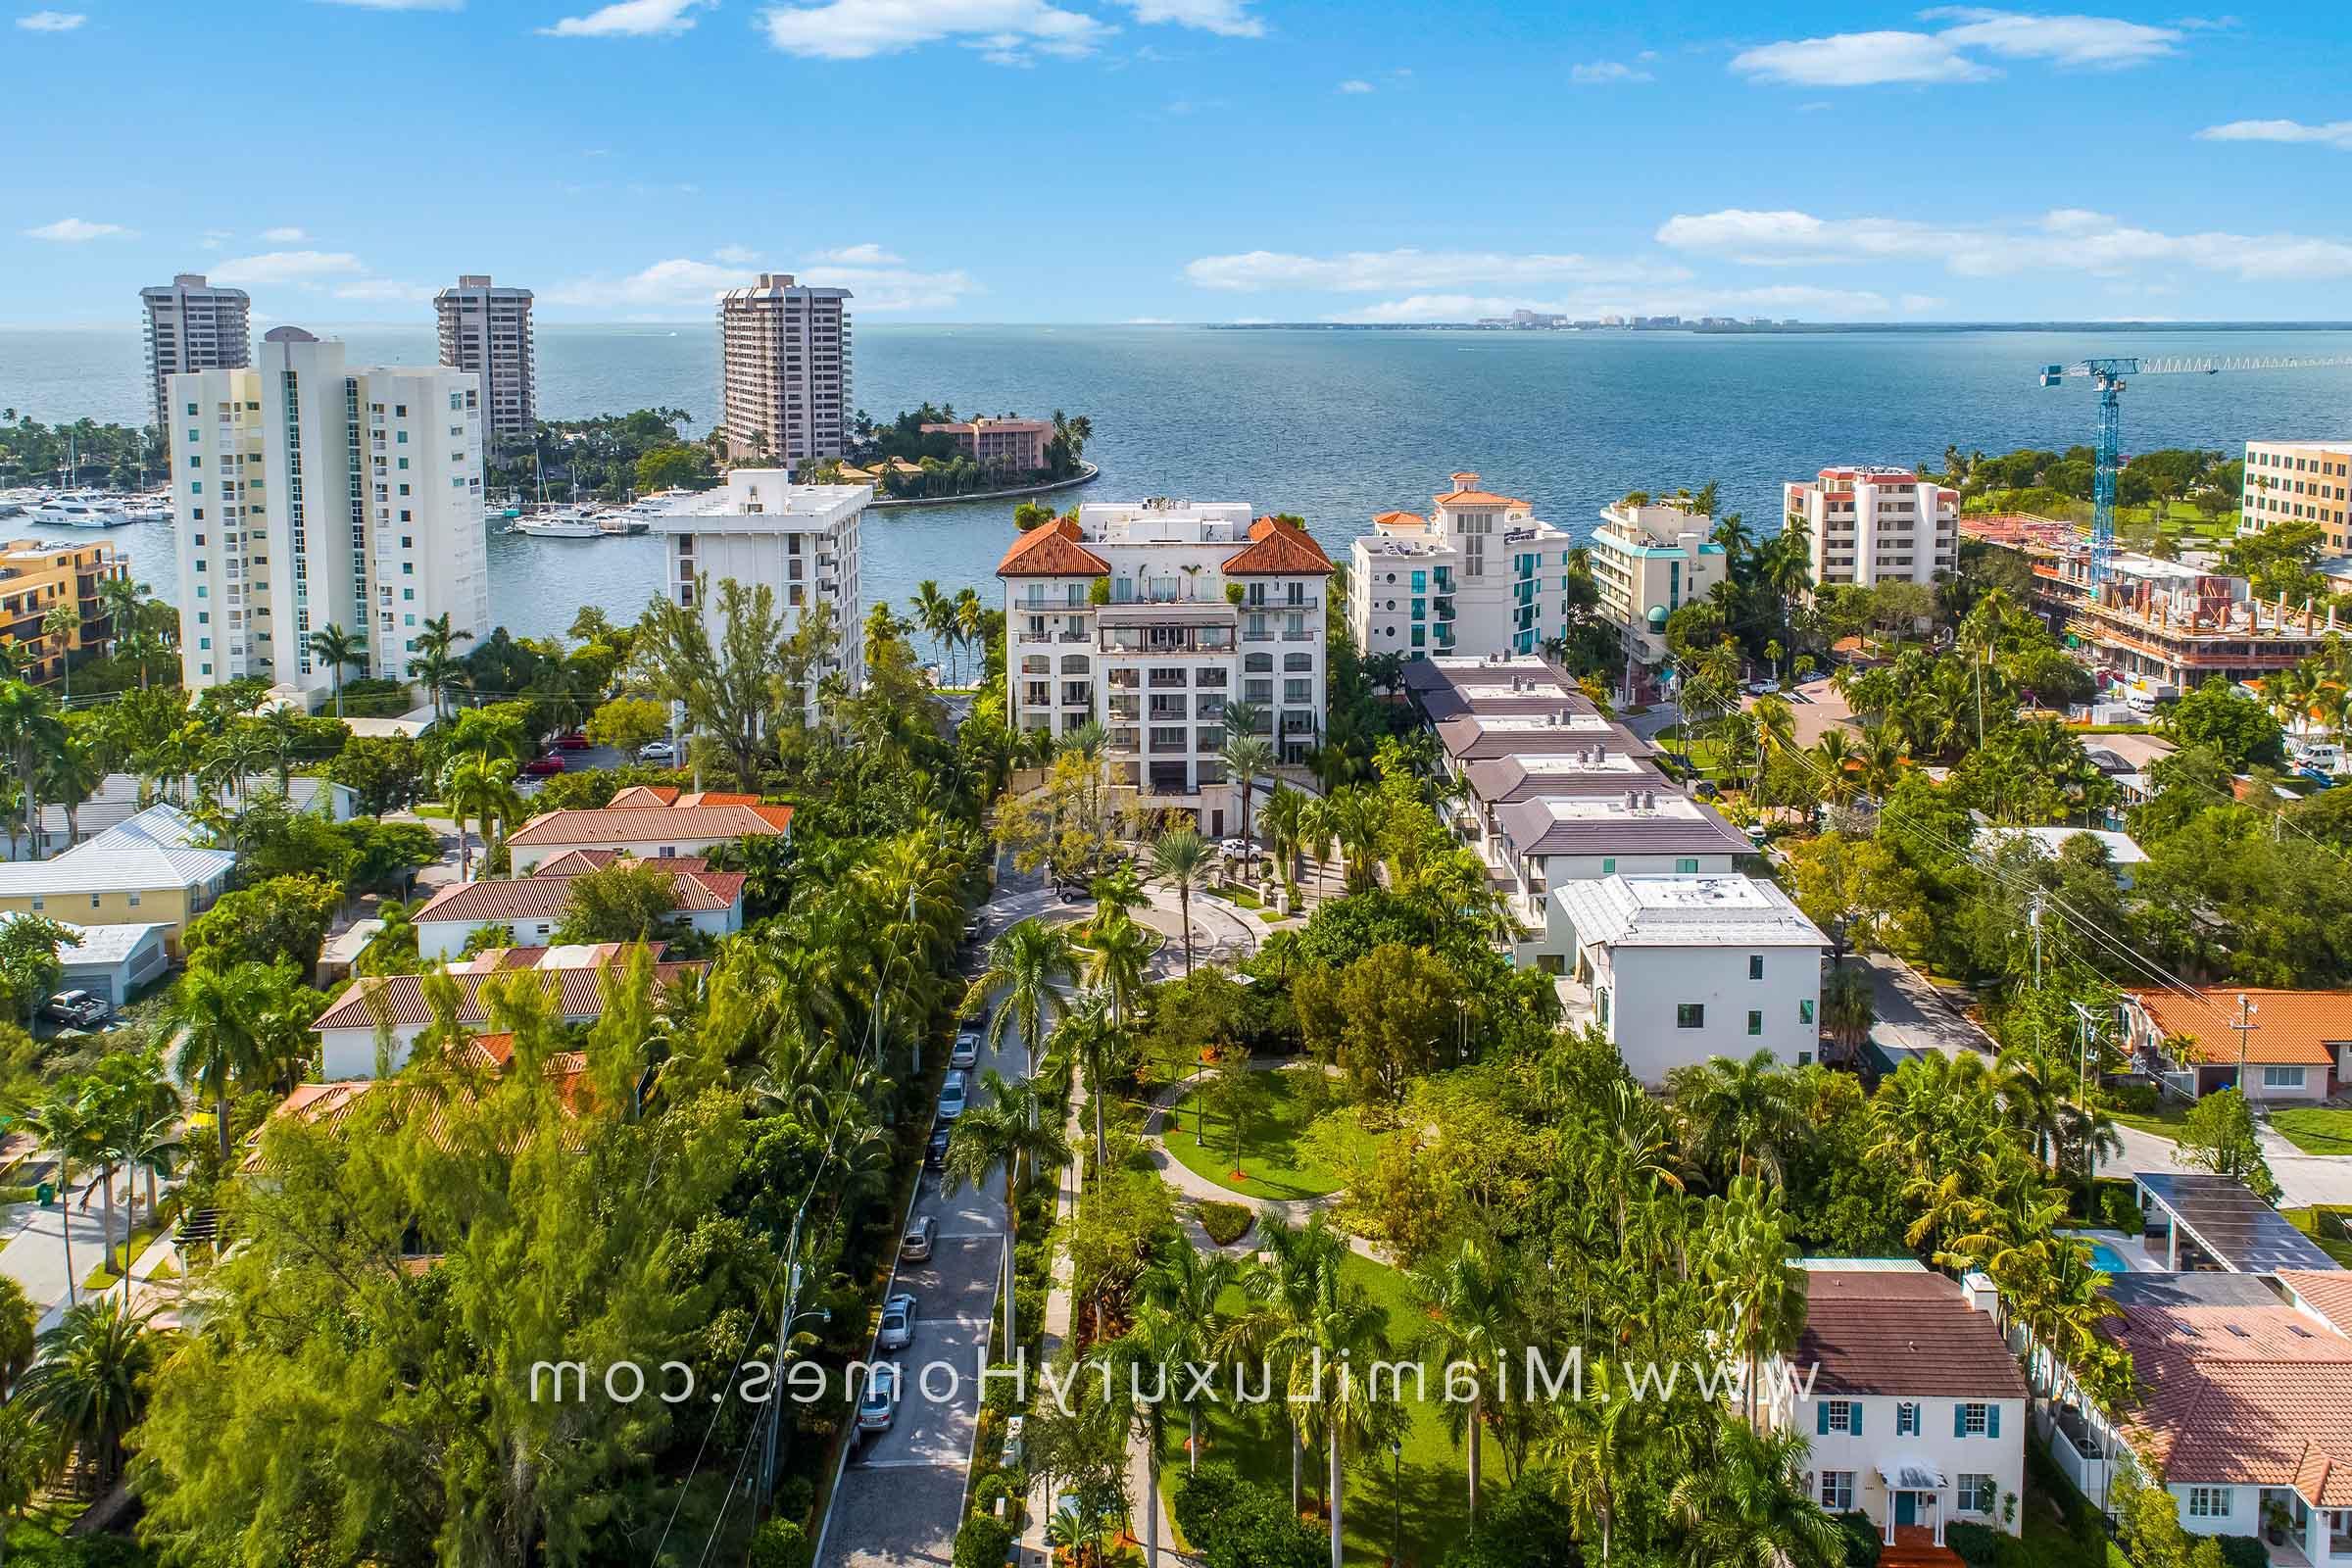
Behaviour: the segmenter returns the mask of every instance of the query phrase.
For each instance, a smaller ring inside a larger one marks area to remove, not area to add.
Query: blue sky
[[[433,287],[472,270],[535,288],[544,320],[705,319],[711,292],[764,267],[853,288],[861,319],[1022,321],[1447,319],[1528,309],[1871,320],[2074,318],[2279,319],[2352,317],[2350,12],[2307,0],[2211,15],[1668,1],[1637,8],[1493,0],[0,0],[0,135],[14,148],[0,247],[7,325],[128,324],[137,287],[191,270],[249,288],[261,317],[339,322],[417,318]]]

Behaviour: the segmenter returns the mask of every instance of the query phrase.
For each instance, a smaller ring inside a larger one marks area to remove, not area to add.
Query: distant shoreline
[[[1470,321],[1406,323],[1398,322],[1331,322],[1327,321],[1197,323],[1205,329],[1219,331],[1308,330],[1338,332],[1471,331],[1498,335],[1534,336],[1740,335],[1867,334],[1940,334],[1975,332],[2230,332],[2352,331],[2352,321],[2232,322],[2234,321],[2057,321],[1746,323],[1643,327],[1531,327],[1488,326]]]
[[[877,498],[868,503],[868,510],[888,508],[914,508],[1019,498],[1053,492],[1089,483],[1099,476],[1100,466],[1082,462],[1080,472],[1061,479],[1018,487],[944,496],[897,498]]]

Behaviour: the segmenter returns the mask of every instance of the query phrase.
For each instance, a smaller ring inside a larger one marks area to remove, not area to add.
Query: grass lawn
[[[1401,1562],[1424,1568],[1439,1561],[1468,1534],[1464,1455],[1448,1440],[1435,1379],[1428,1403],[1406,1402],[1411,1417],[1398,1464],[1383,1451],[1348,1463],[1343,1499],[1344,1548],[1348,1564],[1377,1564],[1389,1558],[1397,1500],[1402,1497]],[[1201,1418],[1202,1459],[1230,1464],[1245,1477],[1287,1493],[1290,1473],[1288,1427],[1278,1401],[1241,1408],[1228,1402],[1208,1407]],[[1402,1274],[1350,1252],[1343,1271],[1389,1310],[1393,1355],[1419,1336],[1420,1313],[1410,1300]],[[1327,1517],[1317,1505],[1329,1462],[1320,1447],[1301,1466],[1305,1505],[1321,1521]],[[1173,1492],[1185,1462],[1183,1422],[1171,1420],[1162,1482]],[[1490,1499],[1504,1487],[1501,1451],[1490,1443],[1485,1451]],[[1237,1309],[1243,1304],[1237,1291],[1228,1304]]]
[[[2299,1230],[2310,1236],[2320,1248],[2344,1266],[2352,1269],[2352,1243],[2322,1231],[2320,1223],[2322,1212],[2320,1208],[2307,1207],[2282,1210],[2282,1216]],[[2332,1211],[2340,1217],[2352,1217],[2352,1210],[2337,1208]],[[2328,1228],[2331,1231],[2342,1229],[2341,1225],[2332,1225]]]
[[[2168,1100],[2160,1102],[2156,1112],[2143,1114],[2111,1107],[2109,1114],[2116,1123],[2169,1139],[2178,1139],[2185,1127],[2191,1108],[2188,1104]]]
[[[2274,1111],[2270,1118],[2272,1127],[2307,1153],[2320,1154],[2352,1154],[2352,1109],[2310,1105]]]
[[[1208,1092],[1198,1089],[1177,1103],[1163,1132],[1163,1142],[1171,1155],[1190,1169],[1227,1189],[1252,1197],[1285,1200],[1325,1196],[1343,1186],[1343,1176],[1329,1167],[1303,1155],[1298,1141],[1310,1122],[1309,1108],[1287,1071],[1260,1072],[1268,1092],[1265,1107],[1245,1125],[1239,1166],[1246,1177],[1236,1180],[1232,1125],[1210,1108],[1203,1114]]]
[[[410,808],[417,817],[431,819],[452,820],[452,812],[446,805],[427,802],[413,803]]]

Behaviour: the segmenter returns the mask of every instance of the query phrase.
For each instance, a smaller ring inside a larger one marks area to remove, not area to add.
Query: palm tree
[[[1712,1243],[1704,1271],[1708,1297],[1717,1313],[1713,1326],[1722,1342],[1737,1347],[1745,1368],[1743,1393],[1750,1424],[1762,1428],[1761,1382],[1766,1357],[1792,1348],[1806,1318],[1806,1275],[1788,1261],[1796,1252],[1788,1217],[1774,1189],[1767,1189],[1752,1176],[1736,1177],[1727,1196],[1711,1201]]]
[[[1835,807],[1846,805],[1860,789],[1859,760],[1846,730],[1838,725],[1826,730],[1810,751],[1810,758],[1821,778],[1820,792],[1825,803]]]
[[[76,603],[69,598],[52,605],[43,615],[42,628],[46,636],[56,641],[59,651],[62,697],[67,701],[71,701],[71,659],[74,638],[82,623],[82,614]]]
[[[1327,1455],[1331,1568],[1343,1568],[1344,1450],[1368,1441],[1385,1409],[1372,1396],[1368,1378],[1351,1375],[1349,1366],[1368,1366],[1389,1351],[1388,1309],[1373,1302],[1362,1285],[1341,1284],[1335,1268],[1325,1301],[1314,1322],[1314,1346],[1322,1351],[1321,1366],[1341,1368],[1339,1374],[1322,1378],[1323,1387],[1315,1390]]]
[[[446,652],[421,651],[408,665],[408,675],[426,687],[435,718],[446,716],[448,695],[462,688],[466,678],[465,665]]]
[[[1875,1019],[1875,990],[1870,967],[1863,963],[1848,963],[1840,959],[1835,962],[1822,988],[1821,1010],[1823,1036],[1836,1046],[1836,1059],[1849,1066],[1858,1060]]]
[[[1099,1186],[1107,1160],[1105,1129],[1105,1066],[1112,1051],[1124,1041],[1125,1032],[1114,1015],[1106,993],[1092,992],[1065,1018],[1054,1036],[1070,1063],[1084,1063],[1086,1088],[1093,1107],[1095,1180]]]
[[[0,749],[12,758],[14,776],[24,784],[20,804],[24,834],[38,844],[38,791],[34,788],[36,756],[52,748],[64,730],[53,701],[44,691],[21,681],[0,682]]]
[[[916,592],[909,601],[917,625],[940,644],[943,653],[953,658],[955,642],[956,611],[955,600],[942,594],[936,579],[924,579],[918,584]]]
[[[328,666],[332,674],[335,717],[343,717],[343,684],[345,667],[365,662],[368,649],[366,638],[330,621],[322,630],[313,633],[309,641],[309,650],[315,660]]]
[[[1272,772],[1277,761],[1272,744],[1264,738],[1250,734],[1230,735],[1224,750],[1223,759],[1229,777],[1237,783],[1241,800],[1242,834],[1246,856],[1254,857],[1255,843],[1253,836],[1254,781],[1258,775]]]
[[[88,1113],[79,1095],[63,1085],[52,1087],[44,1098],[20,1111],[18,1123],[34,1137],[38,1147],[50,1151],[57,1162],[56,1175],[67,1280],[69,1306],[74,1301],[78,1275],[73,1262],[70,1205],[66,1198],[71,1192],[76,1169],[91,1157],[94,1144]]]
[[[1376,791],[1364,788],[1348,788],[1328,796],[1324,804],[1325,823],[1346,860],[1346,889],[1350,895],[1367,891],[1378,885],[1378,846],[1387,815],[1385,803]]]
[[[1162,1314],[1173,1330],[1173,1344],[1178,1361],[1206,1362],[1214,1360],[1227,1324],[1221,1300],[1240,1276],[1238,1260],[1224,1253],[1203,1253],[1180,1237],[1164,1244],[1139,1279],[1138,1295]],[[1197,1471],[1199,1454],[1199,1409],[1188,1404],[1188,1471]]]
[[[1032,917],[1009,927],[990,944],[987,968],[970,983],[960,1011],[967,1017],[979,1012],[993,994],[1004,993],[986,1025],[986,1040],[991,1052],[1002,1050],[1008,1026],[1016,1029],[1033,1062],[1043,1056],[1049,1032],[1068,1004],[1061,989],[1077,981],[1076,955],[1066,931]]]
[[[1114,909],[1107,917],[1099,913],[1090,934],[1085,966],[1088,984],[1102,990],[1111,1002],[1113,1021],[1122,1026],[1128,1022],[1136,1000],[1144,991],[1149,958],[1155,945],[1152,933],[1125,913]]]
[[[61,1461],[70,1452],[94,1465],[100,1489],[112,1484],[122,1465],[123,1440],[145,1414],[150,1380],[162,1364],[169,1338],[148,1328],[152,1309],[133,1310],[123,1298],[112,1296],[70,1306],[58,1324],[39,1338],[39,1357],[24,1377],[17,1396],[53,1430]]]
[[[1489,1389],[1509,1376],[1509,1361],[1523,1335],[1517,1282],[1509,1267],[1475,1239],[1465,1239],[1455,1252],[1409,1277],[1414,1296],[1428,1311],[1434,1326],[1423,1344],[1424,1352],[1448,1369],[1458,1363],[1469,1368],[1474,1384],[1468,1405],[1448,1397],[1446,1407],[1455,1441],[1464,1447],[1471,1532],[1476,1533],[1482,1471],[1482,1442]]]
[[[460,760],[450,768],[444,796],[461,837],[461,881],[471,880],[467,821],[480,821],[487,851],[492,821],[510,822],[524,809],[514,784],[515,769],[514,761],[504,758],[486,760]]]
[[[1305,1437],[1303,1414],[1311,1390],[1311,1342],[1314,1321],[1327,1285],[1335,1286],[1348,1244],[1319,1210],[1300,1228],[1268,1216],[1257,1223],[1262,1257],[1242,1278],[1249,1305],[1227,1325],[1218,1342],[1218,1356],[1229,1359],[1264,1359],[1283,1379],[1288,1391],[1301,1397],[1283,1401],[1290,1425],[1292,1513],[1299,1512]]]
[[[64,807],[69,832],[69,847],[78,842],[78,809],[104,783],[107,772],[98,756],[97,747],[86,732],[78,727],[68,727],[56,739],[43,758],[41,771],[41,794]]]
[[[1068,1148],[1058,1124],[1041,1125],[1037,1089],[1030,1079],[1008,1082],[992,1068],[983,1071],[980,1082],[985,1099],[956,1120],[942,1166],[943,1189],[950,1198],[969,1187],[980,1190],[994,1176],[1002,1176],[1005,1218],[1004,1345],[1007,1357],[1018,1343],[1011,1267],[1019,1233],[1018,1193],[1024,1172],[1058,1166],[1068,1158]]]
[[[1158,1379],[1153,1397],[1131,1398],[1131,1413],[1145,1444],[1147,1486],[1142,1510],[1146,1568],[1156,1568],[1158,1544],[1157,1532],[1161,1451],[1164,1446],[1167,1399],[1175,1368],[1199,1358],[1181,1321],[1156,1305],[1147,1302],[1136,1310],[1132,1327],[1115,1348],[1128,1366],[1127,1386],[1131,1392],[1139,1387],[1143,1368],[1154,1368]],[[1197,1448],[1197,1415],[1195,1411],[1188,1448]],[[1191,1411],[1194,1403],[1179,1390],[1174,1394]]]
[[[1689,1538],[1691,1563],[1768,1565],[1772,1568],[1837,1568],[1845,1561],[1841,1527],[1802,1492],[1797,1481],[1806,1440],[1792,1433],[1760,1434],[1744,1424],[1725,1422],[1713,1425],[1709,1453],[1696,1455],[1669,1494],[1670,1511]]]
[[[158,1021],[170,1050],[173,1074],[215,1106],[221,1159],[231,1157],[231,1135],[228,1103],[232,1089],[265,1080],[271,1066],[264,1040],[270,998],[267,967],[249,962],[224,967],[202,959],[191,964],[166,1001]]]
[[[1193,963],[1193,930],[1189,914],[1191,893],[1205,882],[1213,859],[1213,853],[1198,831],[1186,827],[1163,834],[1152,845],[1152,857],[1156,879],[1178,892],[1183,928],[1187,977],[1191,976]]]
[[[1277,780],[1270,794],[1264,818],[1272,852],[1282,864],[1284,880],[1295,896],[1299,858],[1307,836],[1307,821],[1313,798]]]
[[[1714,1178],[1720,1191],[1736,1176],[1760,1174],[1777,1183],[1784,1173],[1784,1154],[1802,1141],[1805,1117],[1790,1094],[1790,1081],[1770,1050],[1760,1049],[1744,1061],[1716,1058],[1672,1069],[1667,1086],[1691,1157]]]

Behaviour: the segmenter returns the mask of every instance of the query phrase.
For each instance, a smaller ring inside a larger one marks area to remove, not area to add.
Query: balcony
[[[1181,696],[1165,697],[1155,696],[1151,699],[1150,715],[1156,722],[1182,722],[1186,716],[1186,699]]]
[[[1132,697],[1114,697],[1108,702],[1108,718],[1112,721],[1134,723],[1141,720],[1141,705],[1139,699]]]

